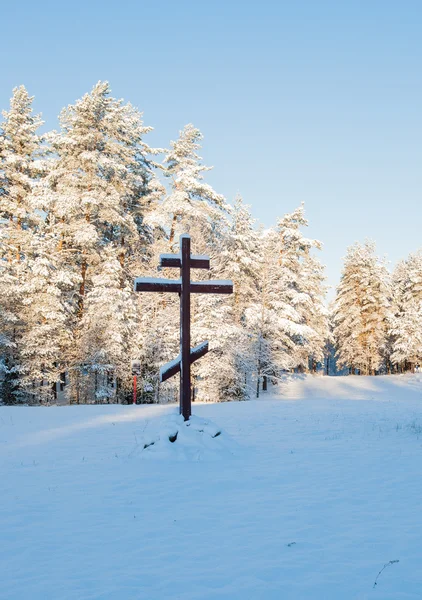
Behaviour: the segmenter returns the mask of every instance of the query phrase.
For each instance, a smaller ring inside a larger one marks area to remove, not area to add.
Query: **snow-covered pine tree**
[[[218,258],[229,226],[228,218],[230,210],[223,196],[219,194],[208,184],[204,181],[204,174],[211,169],[203,164],[198,152],[203,135],[192,125],[187,125],[180,133],[179,139],[171,143],[171,148],[164,160],[165,174],[170,181],[169,192],[165,197],[148,216],[148,223],[166,234],[162,236],[157,236],[154,248],[157,258],[160,252],[178,252],[179,236],[184,233],[190,234],[192,239],[192,253],[197,254],[208,254],[211,259],[211,272],[195,271],[195,280],[212,277],[219,280],[223,275]],[[155,348],[169,348],[173,346],[179,318],[177,303],[169,297],[163,297],[154,316],[157,334],[160,331],[160,340],[149,337],[149,343]],[[194,297],[192,301],[192,328],[193,344],[197,334],[202,336],[198,341],[212,337],[211,332],[205,325],[205,321],[210,322],[210,304],[214,299]],[[199,375],[200,364],[194,367],[194,376],[202,377],[201,386],[204,391],[206,374]],[[163,270],[163,276],[174,277],[174,270]],[[154,353],[154,358],[160,360],[159,354]],[[168,326],[162,327],[160,322],[165,322]]]
[[[390,289],[389,276],[386,266],[375,254],[375,244],[368,241],[363,244],[357,243],[348,248],[334,306],[333,318],[334,324],[334,333],[337,349],[337,355],[339,366],[345,366],[349,368],[351,373],[359,372],[360,374],[371,375],[380,370],[385,365],[385,354],[387,327],[387,320],[390,302]]]
[[[252,331],[247,329],[245,312],[249,304],[256,301],[258,290],[259,252],[259,233],[253,229],[253,220],[247,207],[243,205],[241,197],[237,195],[232,212],[232,223],[222,241],[222,245],[219,255],[215,257],[215,269],[219,278],[232,279],[234,286],[234,295],[227,297],[209,295],[201,300],[199,313],[195,319],[195,332],[198,340],[209,338],[211,342],[211,352],[197,366],[195,370],[200,378],[198,387],[200,398],[218,400],[238,399],[243,400],[250,396],[251,378],[254,368],[255,339]]]
[[[330,336],[329,331],[329,312],[325,303],[326,291],[326,285],[325,268],[318,259],[310,251],[304,258],[300,275],[300,279],[303,292],[308,297],[308,301],[303,304],[304,308],[302,315],[304,323],[312,330],[304,341],[303,349],[303,353],[306,357],[308,367],[312,372],[316,371],[318,365],[324,364],[327,352],[327,344]]]
[[[273,251],[276,240],[276,234],[274,230],[261,231],[259,249],[256,256],[260,266],[257,284],[258,292],[254,300],[250,302],[245,311],[246,328],[251,332],[254,343],[253,351],[255,362],[254,374],[256,382],[256,396],[259,396],[261,382],[264,391],[267,391],[267,380],[271,377],[275,382],[281,370],[287,368],[289,353],[286,347],[290,340],[283,339],[280,329],[278,317],[280,313],[277,303],[277,294],[276,290],[280,275],[278,258]]]
[[[72,342],[68,318],[72,308],[66,298],[73,283],[66,270],[63,269],[56,251],[56,239],[47,234],[44,228],[41,224],[34,236],[31,255],[27,258],[27,275],[22,284],[23,299],[20,317],[24,325],[21,340],[19,383],[21,388],[30,402],[56,402],[59,384],[63,383],[64,365],[64,357]]]
[[[254,223],[248,206],[244,205],[241,195],[237,195],[231,212],[232,220],[219,260],[227,276],[234,282],[234,292],[232,297],[234,318],[237,323],[244,323],[246,307],[257,298],[259,273],[261,266],[259,258],[260,234],[254,227]]]
[[[411,255],[405,260],[400,262],[396,267],[392,275],[393,303],[391,312],[389,332],[391,336],[392,347],[391,362],[396,365],[396,370],[414,370],[415,364],[422,364],[422,251]]]
[[[129,367],[132,357],[140,352],[136,347],[138,321],[137,300],[134,296],[132,283],[126,280],[120,260],[120,249],[108,243],[103,250],[103,257],[91,279],[91,285],[86,297],[79,338],[78,356],[84,372],[91,376],[83,378],[75,387],[74,395],[79,394],[79,400],[85,399],[97,402],[106,402],[115,401],[117,381],[125,389],[130,389],[131,373]]]
[[[87,295],[91,293],[101,295],[101,290],[94,291],[96,285],[103,287],[101,278],[116,272],[114,262],[116,255],[120,264],[121,292],[133,287],[133,278],[143,270],[142,260],[147,260],[151,231],[144,223],[145,216],[163,190],[153,172],[150,157],[154,153],[144,141],[144,137],[152,128],[143,126],[142,115],[133,106],[111,97],[109,83],[100,82],[80,100],[63,110],[60,116],[61,131],[50,136],[55,159],[43,189],[38,196],[39,208],[46,212],[49,232],[56,236],[58,252],[63,268],[69,270],[69,276],[75,283],[70,295],[73,300],[73,316],[69,319],[74,339],[73,352],[66,358],[73,381],[73,400],[82,399],[78,382],[92,363],[81,351],[81,337],[91,335],[87,328],[90,323],[96,328],[98,323],[92,319],[85,319]],[[103,370],[121,370],[120,363],[110,367],[109,354],[105,353]],[[91,351],[97,362],[102,354],[102,347],[92,346]],[[110,305],[117,305],[127,297],[123,294],[117,301],[114,294],[110,294]],[[91,337],[92,341],[105,339],[93,331]],[[128,311],[131,312],[132,299],[128,300]],[[107,247],[112,248],[112,258]],[[121,342],[124,347],[126,343],[122,337]],[[125,347],[124,353],[131,355]],[[121,355],[114,351],[114,356]]]
[[[19,286],[15,277],[9,273],[9,265],[4,258],[4,247],[2,239],[3,232],[2,232],[0,223],[0,250],[1,254],[0,261],[0,386],[0,403],[13,404],[18,400],[16,393],[17,392],[19,363],[17,358],[16,337],[16,329],[19,323],[19,318],[18,316],[22,291]]]
[[[42,141],[37,132],[42,123],[40,116],[34,115],[32,107],[33,97],[30,97],[24,85],[14,89],[9,111],[3,111],[4,122],[2,123],[0,137],[0,256],[2,281],[0,292],[2,335],[2,361],[4,374],[3,387],[3,396],[6,402],[14,402],[19,395],[23,399],[24,390],[19,391],[22,343],[22,336],[28,325],[22,318],[22,310],[25,293],[24,283],[29,275],[28,262],[34,254],[34,236],[41,219],[40,215],[35,214],[31,205],[31,196],[35,182],[42,172],[43,164],[40,160],[42,152]]]
[[[218,233],[222,229],[221,222],[225,225],[229,208],[223,196],[214,191],[212,187],[204,181],[204,174],[213,168],[202,164],[202,160],[198,153],[203,136],[200,131],[191,124],[187,124],[180,133],[178,140],[171,143],[171,149],[164,160],[165,174],[170,180],[170,192],[151,214],[148,219],[150,223],[161,226],[168,234],[168,247],[171,251],[176,250],[180,234],[189,233],[195,245],[195,251],[199,253],[209,252],[212,247],[218,245]]]
[[[262,245],[259,301],[247,311],[249,321],[256,331],[257,349],[257,371],[258,381],[257,390],[259,394],[259,382],[262,378],[264,391],[266,389],[268,376],[276,380],[282,370],[305,369],[322,361],[328,330],[326,310],[324,304],[325,291],[323,267],[312,253],[313,249],[320,249],[321,245],[317,240],[305,238],[300,228],[308,225],[302,205],[292,213],[284,216],[279,222],[277,228],[265,232],[262,239]]]
[[[293,340],[295,344],[294,362],[296,368],[316,370],[316,363],[322,362],[328,331],[328,324],[327,313],[324,302],[326,293],[324,268],[314,254],[314,250],[321,250],[322,244],[317,240],[304,237],[300,229],[309,225],[304,215],[304,206],[303,204],[292,213],[286,215],[278,222],[279,242],[278,253],[280,265],[283,271],[283,278],[285,285],[285,297],[289,305],[294,308],[298,316],[293,316],[293,322],[302,327],[302,331],[293,334]]]

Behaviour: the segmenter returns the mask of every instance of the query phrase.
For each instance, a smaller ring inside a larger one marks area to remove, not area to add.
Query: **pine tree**
[[[0,258],[2,274],[2,283],[0,287],[3,364],[4,375],[3,396],[7,402],[13,402],[19,397],[24,399],[24,391],[19,389],[20,379],[22,344],[22,337],[28,326],[23,317],[25,294],[24,284],[30,275],[29,262],[34,257],[34,239],[41,217],[34,213],[31,204],[31,196],[37,180],[43,171],[42,154],[42,139],[36,132],[42,124],[40,117],[33,114],[32,99],[23,85],[14,89],[9,112],[3,111],[4,120],[0,136]]]
[[[244,205],[241,196],[237,194],[232,211],[232,222],[225,243],[220,252],[219,261],[223,266],[225,275],[231,279],[234,285],[233,304],[234,319],[238,323],[243,323],[245,318],[245,309],[257,297],[259,272],[261,265],[259,259],[260,235],[254,228],[254,221],[247,206]]]
[[[189,233],[196,245],[196,252],[202,253],[207,252],[218,244],[218,233],[222,228],[222,222],[226,225],[229,208],[223,196],[215,192],[211,186],[203,181],[205,173],[213,168],[202,164],[198,152],[203,135],[192,124],[188,124],[180,133],[178,141],[171,142],[171,150],[164,159],[165,174],[170,180],[170,192],[149,217],[149,222],[162,228],[168,234],[168,247],[171,251],[175,250],[180,234]]]
[[[261,263],[258,301],[247,308],[248,325],[255,331],[257,368],[257,396],[259,392],[259,384],[261,380],[265,391],[269,377],[276,383],[281,372],[299,368],[303,370],[322,361],[328,332],[327,316],[324,304],[325,293],[323,268],[317,259],[312,255],[312,251],[321,247],[320,242],[304,237],[300,229],[308,224],[304,216],[303,205],[292,213],[284,216],[279,222],[276,230],[272,229],[263,233],[261,245]]]
[[[313,371],[316,367],[316,363],[322,362],[328,331],[327,313],[324,302],[326,293],[325,284],[324,268],[313,253],[314,250],[321,250],[322,244],[317,240],[307,238],[302,235],[301,228],[309,226],[304,214],[303,204],[292,213],[286,215],[278,222],[278,238],[277,251],[281,273],[281,282],[284,288],[281,297],[285,303],[286,316],[291,322],[290,328],[294,323],[296,332],[291,332],[295,350],[292,356],[294,368],[307,369],[311,365]]]
[[[43,234],[43,227],[40,227],[33,239],[33,254],[27,259],[27,276],[22,283],[22,306],[20,317],[25,326],[21,335],[20,370],[19,382],[29,401],[54,402],[57,398],[57,387],[64,371],[63,354],[73,341],[68,326],[68,318],[71,308],[66,300],[66,294],[72,287],[72,280],[62,268],[55,251],[55,240]]]
[[[349,367],[352,373],[357,371],[361,374],[371,375],[380,370],[385,364],[387,333],[387,319],[389,311],[390,295],[389,277],[385,264],[379,260],[375,254],[375,245],[369,241],[362,245],[357,243],[348,249],[344,264],[341,281],[338,287],[333,316],[334,322],[334,335],[336,342],[339,365]]]
[[[79,384],[82,374],[87,372],[87,359],[82,350],[81,340],[90,334],[86,328],[93,324],[92,340],[96,339],[97,323],[86,316],[87,295],[96,293],[96,277],[116,272],[114,261],[118,259],[121,291],[132,288],[134,276],[139,274],[148,258],[148,251],[152,232],[145,222],[145,216],[163,191],[154,175],[150,156],[154,153],[142,139],[152,128],[143,126],[142,115],[134,107],[110,96],[110,88],[107,82],[100,82],[80,100],[63,110],[60,116],[61,132],[51,135],[51,143],[56,157],[44,187],[38,195],[38,207],[46,212],[49,231],[57,240],[56,250],[60,257],[62,267],[68,271],[68,278],[74,280],[73,288],[69,296],[72,300],[72,314],[68,317],[74,340],[66,360],[72,376],[73,399],[81,400]],[[103,370],[120,372],[120,365],[109,366],[109,354],[105,352]],[[92,352],[98,367],[99,348],[93,347]],[[111,293],[110,303],[115,306],[121,302]],[[133,299],[128,300],[128,311],[131,312]],[[125,346],[123,354],[131,354]],[[114,357],[121,355],[114,349]]]
[[[422,360],[422,252],[409,255],[407,260],[399,262],[393,274],[393,306],[391,311],[389,332],[391,336],[392,349],[391,360],[401,370],[413,370],[416,364],[420,364]]]
[[[97,271],[92,277],[92,284],[86,296],[84,312],[81,322],[81,332],[78,340],[79,344],[78,355],[85,372],[91,375],[81,386],[80,394],[97,402],[114,401],[116,394],[116,381],[120,382],[122,392],[130,388],[131,378],[130,364],[137,334],[138,316],[136,301],[129,281],[122,287],[121,283],[124,277],[119,259],[119,249],[110,244],[104,248],[104,255]]]
[[[206,338],[211,339],[211,353],[196,366],[195,371],[200,379],[199,392],[201,398],[215,400],[246,399],[250,396],[251,377],[254,367],[255,340],[253,332],[248,329],[246,322],[246,310],[249,304],[256,300],[258,289],[258,272],[260,265],[258,260],[259,236],[253,227],[253,220],[247,208],[243,205],[241,197],[237,196],[232,212],[232,222],[226,234],[222,239],[220,253],[215,258],[214,268],[219,278],[233,279],[234,293],[231,297],[211,296],[204,297],[199,304],[200,311],[195,320],[195,330],[198,342]],[[216,364],[220,365],[218,369],[214,369]]]
[[[329,321],[328,310],[325,302],[326,292],[325,276],[324,267],[315,256],[308,252],[304,259],[300,273],[301,285],[304,293],[307,297],[307,301],[303,303],[304,309],[302,313],[303,322],[311,329],[303,344],[303,360],[307,362],[310,370],[315,373],[318,364],[324,363],[327,352],[327,345],[330,336],[329,331]]]

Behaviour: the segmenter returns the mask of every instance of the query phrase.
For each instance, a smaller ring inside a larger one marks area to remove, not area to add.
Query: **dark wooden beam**
[[[160,261],[159,266],[169,268],[181,268],[181,256],[174,254],[164,254],[160,256]],[[208,256],[190,256],[190,267],[196,269],[210,269],[210,260]]]
[[[180,268],[181,266],[181,259],[179,255],[171,254],[162,254],[160,257],[159,267],[166,267],[170,268],[173,267]]]
[[[192,282],[190,285],[190,293],[208,293],[225,294],[229,294],[233,293],[233,283],[230,281],[208,281]]]
[[[180,302],[181,344],[181,369],[180,374],[181,378],[180,399],[180,411],[186,422],[191,414],[191,394],[190,359],[190,316],[191,312],[190,293],[190,256],[191,240],[189,235],[182,235],[180,239],[181,251],[181,281],[182,279]]]
[[[180,367],[181,359],[180,361],[180,354],[175,360],[170,361],[161,367],[159,375],[161,383],[180,372]],[[190,352],[190,364],[192,364],[209,352],[208,340],[191,349]]]
[[[180,372],[180,354],[177,358],[167,363],[160,368],[159,375],[159,379],[161,383]]]
[[[181,292],[181,281],[179,280],[153,279],[151,278],[136,278],[135,281],[134,290],[137,292]]]
[[[206,354],[207,354],[209,350],[209,346],[208,341],[206,341],[191,349],[190,354],[190,360],[191,364],[192,364],[202,357]]]
[[[191,268],[198,269],[205,269],[209,270],[210,268],[210,260],[208,256],[192,256],[190,260],[190,264]]]

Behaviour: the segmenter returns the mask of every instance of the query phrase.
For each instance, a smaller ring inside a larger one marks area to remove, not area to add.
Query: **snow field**
[[[421,464],[422,444],[421,383],[419,377],[298,378],[281,390],[285,395],[252,402],[193,405],[195,417],[189,430],[177,415],[175,406],[79,406],[42,408],[0,407],[0,469],[1,501],[0,522],[0,598],[10,600],[130,600],[241,600],[414,600],[422,598],[422,501]],[[179,436],[172,444],[167,436],[176,428]],[[385,568],[374,583],[384,564],[399,560]],[[144,444],[156,441],[144,450]]]

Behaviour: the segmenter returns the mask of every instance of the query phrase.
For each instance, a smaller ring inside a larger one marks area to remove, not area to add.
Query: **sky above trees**
[[[1,9],[2,21],[7,24],[2,35],[3,68],[0,89],[0,106],[7,110],[12,88],[23,83],[35,97],[34,110],[42,111],[46,129],[57,127],[57,117],[62,107],[72,103],[101,79],[110,81],[114,96],[127,99],[144,112],[145,121],[156,129],[148,137],[154,147],[166,146],[189,121],[204,133],[202,154],[206,164],[215,165],[207,180],[232,203],[238,191],[252,208],[252,215],[268,226],[304,201],[311,235],[324,241],[323,257],[330,285],[337,285],[346,248],[357,240],[375,239],[378,253],[395,262],[420,247],[422,221],[419,207],[422,178],[420,167],[421,118],[420,29],[422,6],[413,0],[402,3],[384,1],[344,3],[322,1],[282,2],[162,2],[158,4],[122,0],[118,3],[77,0],[67,8],[52,2],[10,4]]]

